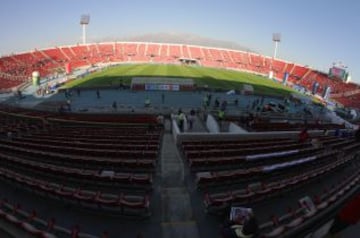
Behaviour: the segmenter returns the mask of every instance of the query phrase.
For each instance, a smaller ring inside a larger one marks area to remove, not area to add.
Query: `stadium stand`
[[[161,139],[162,129],[148,124],[156,121],[155,115],[138,116],[122,117],[123,121],[132,123],[108,124],[103,124],[106,118],[97,118],[91,123],[103,123],[99,125],[89,123],[83,124],[85,118],[91,121],[92,115],[79,115],[79,119],[71,116],[72,121],[66,120],[66,116],[57,114],[3,106],[1,112],[0,148],[2,152],[0,166],[0,180],[18,189],[29,192],[33,196],[39,196],[65,205],[72,204],[79,209],[90,210],[103,214],[117,214],[124,217],[150,217],[150,196],[153,184],[153,177]],[[52,218],[48,222],[38,218],[35,210],[31,213],[20,210],[20,206],[14,208],[6,200],[2,200],[0,208],[1,216],[8,222],[37,237],[99,237],[80,232],[78,228],[68,229],[54,224],[56,219]],[[100,237],[109,237],[105,233]]]
[[[30,53],[23,53],[0,58],[0,73],[8,75],[5,77],[2,75],[0,89],[8,89],[14,87],[30,77],[32,72],[36,70],[40,71],[41,75],[49,75],[55,68],[64,67],[64,63],[71,63],[72,68],[104,62],[146,62],[169,63],[177,63],[180,58],[197,60],[199,64],[207,67],[230,68],[238,70],[243,70],[266,75],[272,70],[276,79],[281,80],[285,72],[289,72],[289,82],[296,84],[301,84],[311,91],[313,82],[317,81],[320,86],[318,91],[322,92],[326,86],[330,86],[332,90],[332,94],[337,94],[358,89],[358,86],[354,84],[347,84],[335,78],[330,79],[326,74],[310,68],[277,59],[272,59],[256,54],[232,50],[185,45],[148,43],[135,43],[128,42],[124,43],[106,43],[70,46],[66,46],[41,50],[36,50]],[[349,100],[345,94],[339,101],[346,106],[359,106],[353,100]],[[6,78],[15,79],[21,77],[20,81],[16,79],[10,83]]]
[[[340,138],[332,136],[322,136],[317,138],[321,143],[320,147],[315,147],[310,143],[299,143],[289,138],[278,139],[277,141],[269,140],[196,140],[182,141],[180,148],[193,174],[196,185],[204,194],[203,201],[208,213],[215,214],[222,214],[232,207],[241,206],[251,207],[256,212],[265,200],[267,204],[285,193],[288,198],[293,193],[305,187],[317,187],[316,192],[308,192],[315,202],[315,208],[310,212],[305,212],[304,207],[300,203],[298,208],[288,207],[286,213],[276,212],[270,216],[270,221],[264,217],[261,221],[259,237],[291,237],[300,235],[299,231],[321,216],[325,212],[330,212],[342,200],[348,195],[352,194],[356,188],[359,180],[358,157],[352,153],[360,148],[360,143],[356,143],[353,138]],[[320,194],[318,192],[321,188],[318,181],[325,179],[336,183],[332,186],[323,185],[324,192]],[[342,179],[338,178],[345,171],[351,171],[352,176]]]
[[[1,107],[0,132],[0,181],[20,190],[64,205],[71,204],[81,209],[99,214],[114,214],[125,217],[150,217],[153,202],[151,198],[160,152],[163,129],[156,127],[156,116],[142,115],[119,116],[109,115],[96,116],[90,113],[74,115],[44,112],[27,109]],[[283,196],[290,196],[304,188],[315,202],[316,209],[307,214],[301,206],[294,208],[296,202],[291,199],[291,206],[285,213],[280,209],[269,217],[260,216],[261,237],[291,237],[300,233],[307,227],[317,223],[354,193],[360,177],[358,157],[354,155],[360,146],[351,136],[344,138],[329,136],[317,136],[318,147],[309,141],[301,143],[292,137],[273,140],[260,139],[234,140],[183,140],[179,146],[196,188],[200,190],[204,207],[209,214],[225,214],[231,206],[246,205],[260,211],[263,201],[270,203]],[[118,42],[58,47],[14,55],[0,58],[0,89],[10,90],[27,80],[33,71],[39,71],[41,75],[47,75],[68,63],[74,68],[101,63],[118,62],[122,63],[146,62],[180,64],[179,59],[191,59],[201,66],[241,70],[266,75],[273,69],[276,79],[281,80],[285,72],[289,72],[289,81],[295,84],[299,83],[311,91],[314,81],[319,82],[321,91],[327,86],[333,87],[334,93],[342,95],[336,99],[342,104],[360,107],[358,86],[331,79],[325,74],[304,66],[247,52],[189,45]],[[38,237],[97,237],[82,233],[76,225],[71,230],[54,224],[55,218],[47,221],[37,217],[37,211],[29,213],[3,199],[0,205],[0,216],[9,222]],[[254,131],[292,131],[302,129],[305,123],[275,122],[261,118],[249,127]],[[343,129],[344,125],[307,121],[307,129]],[[310,189],[324,179],[334,182],[333,186],[320,184],[316,193]],[[342,174],[353,174],[347,178],[339,180]],[[341,94],[346,91],[355,92],[350,95]]]

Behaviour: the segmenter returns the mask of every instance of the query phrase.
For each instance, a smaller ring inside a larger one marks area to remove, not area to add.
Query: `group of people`
[[[52,89],[55,87],[53,87],[48,84],[47,85],[41,86],[36,90],[36,94],[39,96],[43,96],[53,93],[54,90]]]
[[[184,131],[184,127],[185,119],[188,123],[188,129],[191,130],[193,129],[194,121],[195,123],[196,113],[194,109],[192,109],[190,110],[189,115],[187,115],[181,110],[183,109],[179,109],[177,114],[176,117],[178,126],[180,131],[182,132]]]

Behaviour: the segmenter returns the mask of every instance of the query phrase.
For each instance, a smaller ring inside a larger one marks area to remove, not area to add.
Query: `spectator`
[[[117,109],[117,102],[115,101],[113,101],[112,107],[115,112]]]
[[[225,112],[227,107],[227,102],[228,101],[224,100],[221,105],[221,110]]]
[[[323,132],[323,133],[324,136],[328,136],[329,134],[329,133],[328,129],[324,129]]]
[[[224,119],[225,119],[225,112],[223,110],[219,110],[218,113],[218,118],[220,126],[220,128],[222,128]]]
[[[238,101],[237,97],[234,101],[234,105],[237,106],[238,106],[239,101]]]
[[[144,104],[145,107],[150,107],[151,103],[150,99],[148,98],[150,97],[146,97]]]
[[[246,125],[249,127],[251,127],[254,123],[255,122],[255,118],[253,114],[251,113],[247,116],[246,121]]]
[[[183,132],[184,128],[185,114],[181,111],[183,110],[179,109],[178,113],[177,117],[178,115],[178,125],[181,132]]]
[[[251,213],[249,218],[242,224],[237,221],[238,220],[232,221],[230,221],[226,222],[222,229],[222,237],[225,238],[250,238],[254,237],[258,234],[259,230],[258,224],[257,220],[253,214]]]
[[[220,99],[216,98],[214,104],[215,108],[218,108],[220,104],[219,100]]]
[[[160,113],[157,117],[157,122],[160,127],[164,127],[164,116],[161,114]]]
[[[18,89],[17,91],[17,95],[20,100],[23,98],[21,90]]]
[[[306,128],[304,129],[299,133],[298,138],[300,143],[304,143],[305,142],[309,139],[309,135]]]
[[[191,109],[189,118],[188,122],[189,120],[189,130],[192,130],[194,121],[195,121],[195,110],[193,109]]]
[[[209,102],[208,95],[205,95],[203,99],[203,106],[205,110],[207,109]]]
[[[80,96],[80,88],[75,89],[77,90],[77,96]]]
[[[319,139],[315,138],[314,137],[311,141],[311,145],[312,144],[314,148],[321,148],[322,146],[321,140],[320,142]]]
[[[96,94],[98,99],[100,99],[100,92],[97,88]]]
[[[335,135],[337,137],[339,137],[341,134],[340,128],[336,128],[334,136]]]
[[[71,101],[69,98],[66,103],[67,109],[70,113],[71,111]]]
[[[210,106],[212,98],[212,94],[210,92],[208,95],[208,106]]]

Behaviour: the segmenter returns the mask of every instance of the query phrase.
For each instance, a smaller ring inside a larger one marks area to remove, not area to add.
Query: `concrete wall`
[[[175,119],[172,115],[171,118],[171,120],[172,132],[175,143],[177,143],[177,140],[178,136],[180,133],[179,126],[178,128],[176,117]]]
[[[232,122],[230,122],[229,127],[229,133],[235,133],[246,134],[249,132],[245,130],[241,127]]]
[[[207,117],[206,123],[207,129],[208,129],[210,133],[219,133],[220,131],[219,125],[218,124],[214,117],[210,114],[208,114]]]

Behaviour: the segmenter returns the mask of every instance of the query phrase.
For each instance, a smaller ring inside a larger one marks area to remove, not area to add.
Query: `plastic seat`
[[[149,210],[148,210],[150,203],[149,198],[146,194],[144,197],[138,196],[121,196],[121,200],[120,201],[121,205],[121,209],[124,214],[134,215],[133,214],[139,215],[140,214],[146,215],[149,215]]]
[[[321,210],[327,207],[328,205],[328,203],[327,202],[323,202],[319,204],[319,206],[318,204],[316,208],[319,210]]]
[[[266,187],[266,188],[258,190],[257,192],[256,190],[256,194],[263,195],[264,196],[269,194],[272,193],[272,189],[268,187]]]
[[[21,223],[20,219],[19,221],[18,218],[10,214],[6,214],[5,216],[6,220],[7,220],[12,223],[18,225],[22,224]]]
[[[22,222],[21,225],[22,228],[29,233],[33,235],[38,235],[42,233],[41,230],[38,229],[32,225],[26,222]]]
[[[111,197],[103,197],[103,194],[101,192],[97,192],[97,193],[94,198],[94,201],[99,205],[114,206],[118,204],[120,199],[119,198]]]
[[[148,195],[142,196],[128,195],[130,196],[123,196],[121,200],[121,204],[125,204],[126,206],[141,207],[148,207],[149,205],[149,199]]]
[[[330,203],[332,203],[336,201],[338,197],[337,194],[334,194],[334,195],[330,197],[327,201]]]
[[[287,229],[288,228],[293,228],[297,226],[298,226],[303,223],[304,219],[303,217],[299,217],[295,219],[294,219],[285,225]]]
[[[73,197],[79,200],[81,201],[79,202],[90,201],[97,195],[95,193],[91,191],[81,190],[77,190],[73,195]]]
[[[46,232],[41,232],[39,236],[41,237],[39,238],[57,238],[57,236],[53,234]]]
[[[244,203],[248,202],[254,198],[255,193],[251,192],[248,193],[243,194],[239,194],[235,195],[234,196],[233,202],[236,203]]]
[[[62,186],[59,189],[55,190],[55,192],[56,194],[61,196],[63,198],[70,197],[74,196],[73,195],[76,191],[75,189]]]

